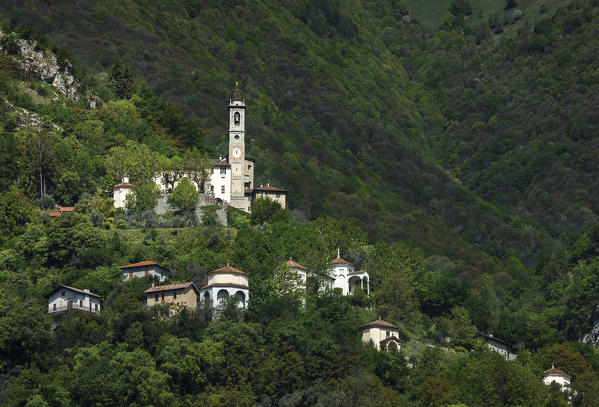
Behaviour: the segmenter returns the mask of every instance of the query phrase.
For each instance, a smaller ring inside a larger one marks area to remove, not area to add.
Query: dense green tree
[[[199,193],[196,188],[188,178],[182,178],[171,194],[168,197],[168,203],[173,206],[182,211],[193,211],[197,205]]]
[[[126,63],[117,60],[112,66],[110,70],[110,76],[108,85],[114,93],[117,98],[122,99],[129,99],[137,90],[134,75],[132,71]]]

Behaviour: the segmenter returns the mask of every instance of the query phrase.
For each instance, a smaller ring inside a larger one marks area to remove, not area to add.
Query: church
[[[253,203],[256,199],[269,198],[279,203],[282,208],[286,208],[286,201],[287,189],[271,186],[269,181],[264,185],[256,186],[254,182],[255,160],[246,155],[245,131],[246,105],[243,93],[237,83],[230,96],[228,105],[229,119],[228,139],[229,137],[228,156],[212,160],[212,168],[202,189],[192,181],[198,190],[204,191],[205,197],[200,197],[201,202],[213,202],[219,204],[228,205],[246,212],[251,212]],[[121,183],[114,186],[113,192],[115,208],[125,208],[126,196],[130,194],[133,186],[126,177]],[[170,193],[169,187],[161,176],[157,174],[155,181],[163,195]],[[183,176],[192,179],[187,174]],[[179,183],[175,181],[174,188]]]
[[[285,209],[287,191],[282,188],[272,187],[269,182],[265,185],[255,186],[254,179],[255,160],[246,155],[245,136],[246,103],[242,92],[237,83],[230,96],[228,105],[229,115],[229,140],[228,157],[213,160],[213,167],[208,181],[205,190],[212,194],[216,200],[247,212],[251,212],[252,202],[258,198],[269,198],[279,203]]]

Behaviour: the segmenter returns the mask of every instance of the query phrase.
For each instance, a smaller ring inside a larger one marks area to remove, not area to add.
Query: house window
[[[173,293],[173,298],[176,299],[177,297],[177,293],[175,290]]]
[[[159,294],[155,294],[155,302],[158,302],[159,298]]]
[[[222,175],[226,174],[226,168],[224,167],[220,167],[220,174]]]
[[[223,184],[221,187],[221,193],[223,193],[224,195],[225,191],[225,187]]]
[[[276,193],[276,198],[280,198],[280,193]]]
[[[250,163],[248,166],[248,170],[251,170],[252,166]]]
[[[386,337],[388,338],[390,336],[390,332],[388,331],[386,331]]]
[[[212,184],[210,187],[210,192],[213,193],[214,193],[214,187]]]
[[[65,296],[65,291],[62,291],[61,294],[61,296]]]
[[[165,296],[163,292],[161,297],[162,301],[163,303],[164,301]]]
[[[53,310],[56,311],[56,303],[54,303],[53,306]]]
[[[82,306],[82,300],[79,300],[79,306]]]
[[[145,270],[145,276],[147,277],[149,274],[149,270]]]
[[[94,304],[95,310],[96,311],[98,311],[98,304]]]

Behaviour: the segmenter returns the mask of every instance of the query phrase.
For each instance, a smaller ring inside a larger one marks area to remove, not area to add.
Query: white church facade
[[[285,209],[287,190],[269,185],[271,184],[255,186],[254,182],[255,160],[247,156],[245,139],[246,133],[246,103],[242,92],[237,84],[230,96],[228,105],[229,117],[229,123],[228,136],[229,140],[228,151],[228,156],[212,160],[212,167],[207,175],[206,181],[201,189],[193,180],[192,182],[198,190],[203,191],[214,201],[220,204],[229,205],[246,212],[251,212],[252,204],[258,198],[269,198],[279,203]],[[126,198],[134,189],[128,178],[113,187],[114,208],[125,208]],[[178,181],[168,185],[161,175],[157,175],[154,179],[161,192],[165,195],[171,192],[171,187],[177,187]],[[182,177],[193,178],[186,175]]]

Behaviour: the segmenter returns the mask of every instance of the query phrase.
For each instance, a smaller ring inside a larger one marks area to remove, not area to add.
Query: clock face
[[[241,157],[241,148],[239,147],[234,147],[232,150],[232,157],[235,159],[240,159]]]

